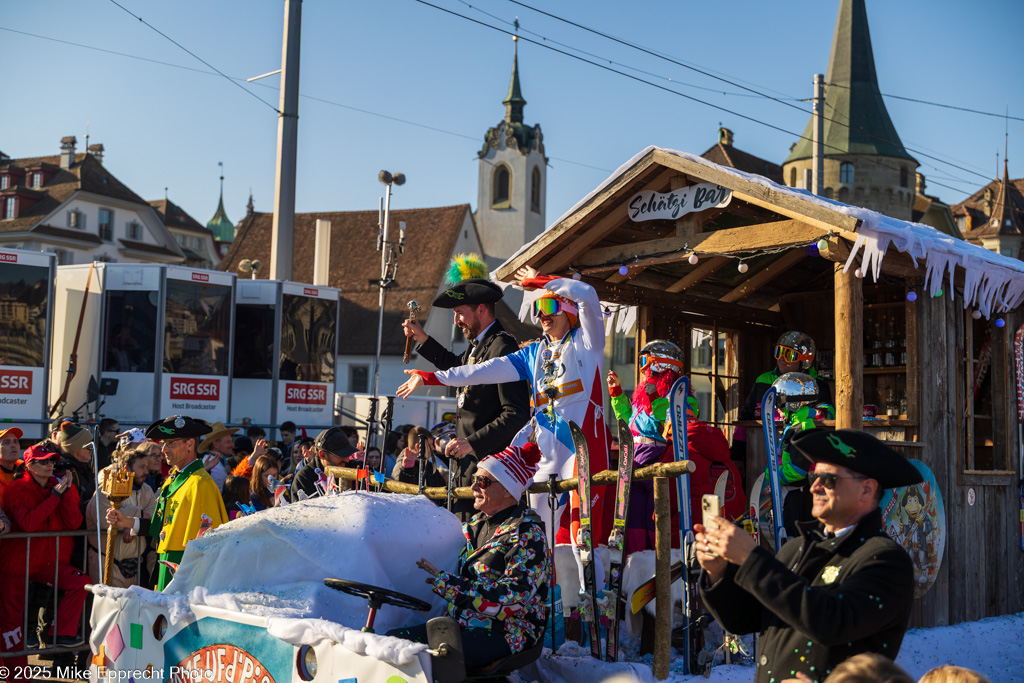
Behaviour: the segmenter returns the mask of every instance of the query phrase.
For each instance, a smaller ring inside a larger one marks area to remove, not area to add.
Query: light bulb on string
[[[745,273],[747,272],[749,268],[748,264],[742,261],[738,264],[737,268],[739,273]]]
[[[619,267],[618,272],[619,274],[624,276],[628,274],[629,268],[625,265],[623,265]]]
[[[828,241],[824,238],[821,239],[816,242],[816,245],[819,252],[827,251],[829,245]]]
[[[699,259],[698,255],[694,252],[692,253],[691,253],[687,260],[688,260],[689,264],[694,265],[698,263]]]
[[[1005,325],[1005,320],[1002,318],[997,318],[995,321],[995,326],[998,328],[1003,328]]]
[[[915,302],[917,299],[917,293],[912,290],[907,293],[906,297],[907,301],[911,302]]]
[[[578,271],[577,271],[572,274],[572,279],[577,281],[581,280],[582,276],[580,272]]]
[[[980,310],[975,309],[972,313],[972,318],[975,320],[979,320],[982,318],[982,314]]]
[[[862,279],[865,275],[863,269],[858,267],[855,271],[854,274],[858,279]]]
[[[933,298],[938,298],[942,296],[943,295],[943,291],[940,287],[937,291],[933,296]]]

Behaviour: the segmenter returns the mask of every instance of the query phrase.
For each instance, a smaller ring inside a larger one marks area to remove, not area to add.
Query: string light
[[[981,311],[976,309],[972,313],[972,318],[975,320],[979,320],[983,317]]]
[[[933,298],[938,298],[942,296],[943,294],[943,290],[940,288],[933,296]]]
[[[821,238],[816,244],[817,248],[819,252],[827,251],[829,246],[829,242],[825,238]]]
[[[907,301],[911,302],[915,302],[917,299],[917,293],[912,290],[907,293],[906,297]]]
[[[577,281],[581,280],[582,276],[581,272],[577,271],[576,271],[572,273],[572,279]]]
[[[864,270],[863,272],[862,268],[859,267],[855,270],[854,275],[859,279],[861,279],[865,277]]]
[[[699,258],[695,251],[691,253],[687,260],[688,260],[689,264],[694,265],[698,264]]]
[[[627,266],[623,265],[618,268],[618,273],[623,276],[627,275],[629,270]]]
[[[1005,320],[1002,318],[997,318],[995,322],[996,327],[999,328],[1003,328],[1005,325]]]
[[[741,260],[737,267],[738,271],[741,273],[745,273],[747,272],[749,268],[748,264]]]

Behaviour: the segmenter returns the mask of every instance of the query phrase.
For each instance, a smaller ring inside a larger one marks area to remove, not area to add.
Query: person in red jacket
[[[28,553],[28,578],[52,586],[56,574],[56,588],[64,592],[57,609],[57,644],[65,646],[81,643],[81,638],[77,636],[79,620],[86,597],[85,585],[90,582],[88,576],[70,565],[72,546],[71,538],[47,538],[33,539],[30,553],[25,539],[4,539],[0,560],[0,646],[5,651],[24,650],[23,616],[25,585],[26,553]],[[26,449],[24,456],[25,473],[4,490],[3,508],[10,519],[13,532],[64,531],[78,529],[83,520],[79,505],[79,494],[68,473],[60,478],[53,476],[53,467],[60,456],[42,443]],[[3,663],[15,672],[26,663],[24,657],[6,658]]]

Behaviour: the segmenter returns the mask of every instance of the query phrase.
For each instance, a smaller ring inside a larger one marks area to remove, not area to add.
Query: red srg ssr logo
[[[0,262],[17,263],[17,255],[9,253],[0,253]]]
[[[204,273],[192,273],[192,281],[207,282],[209,281],[209,275]]]
[[[184,399],[214,401],[219,401],[220,380],[180,378],[171,377],[170,399]]]
[[[310,296],[318,296],[318,289],[314,288],[305,287],[304,290],[304,294]]]
[[[305,384],[285,383],[285,403],[294,404],[322,405],[327,403],[327,388],[324,386]]]
[[[0,369],[0,393],[7,394],[32,394],[32,373],[28,371],[23,371]]]

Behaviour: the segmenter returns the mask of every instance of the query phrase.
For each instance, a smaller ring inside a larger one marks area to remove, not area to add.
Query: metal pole
[[[377,401],[379,388],[379,368],[382,349],[382,337],[384,310],[388,272],[388,257],[389,253],[388,234],[390,197],[392,185],[389,181],[386,185],[386,190],[383,217],[382,233],[378,243],[382,253],[380,279],[378,284],[379,290],[379,299],[378,324],[373,379],[373,402]],[[367,448],[375,444],[375,431],[372,440],[368,439]]]
[[[272,228],[270,279],[291,280],[293,276],[294,227],[296,171],[301,15],[301,0],[285,0],[283,45],[282,52],[282,79],[280,92],[274,208]]]
[[[824,118],[822,114],[824,103],[824,78],[822,74],[814,74],[814,91],[812,121],[812,185],[811,190],[814,195],[821,196],[823,192],[823,146],[824,142],[823,125]]]

